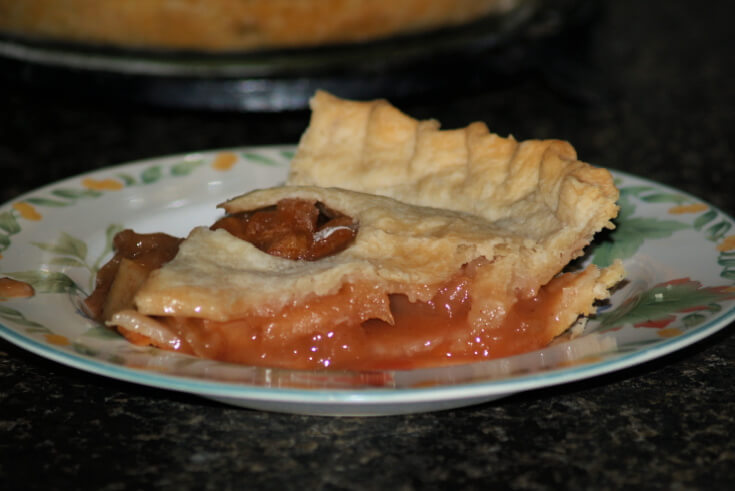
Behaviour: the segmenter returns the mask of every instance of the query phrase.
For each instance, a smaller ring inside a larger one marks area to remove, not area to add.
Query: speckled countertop
[[[195,397],[112,380],[56,364],[0,340],[0,488],[5,489],[493,489],[729,489],[735,481],[735,401],[732,386],[735,369],[735,327],[731,325],[715,335],[681,351],[629,369],[580,382],[523,393],[478,406],[432,413],[374,418],[334,418],[268,413],[230,407]],[[483,119],[496,132],[521,138],[550,137],[572,140],[583,160],[641,175],[700,196],[731,215],[735,214],[735,62],[735,36],[730,32],[735,6],[730,0],[701,1],[606,1],[587,31],[572,33],[536,53],[542,64],[514,75],[508,83],[488,83],[488,88],[409,97],[395,103],[415,117],[438,117],[448,128]],[[63,94],[18,85],[16,79],[0,82],[0,201],[4,202],[39,186],[103,166],[166,154],[243,145],[295,142],[306,124],[308,113],[254,114],[167,109]]]

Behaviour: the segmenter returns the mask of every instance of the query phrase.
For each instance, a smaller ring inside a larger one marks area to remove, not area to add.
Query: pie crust
[[[0,31],[32,38],[124,47],[213,51],[252,50],[267,48],[300,47],[371,40],[402,34],[463,24],[487,15],[504,13],[515,7],[519,0],[404,0],[400,2],[380,0],[35,0],[11,1],[0,1]]]
[[[485,256],[492,262],[511,266],[498,278],[495,273],[491,282],[521,295],[532,295],[570,262],[581,255],[596,233],[604,228],[615,228],[611,220],[617,215],[618,190],[609,171],[579,161],[573,147],[567,142],[556,140],[530,140],[518,142],[512,137],[504,138],[490,132],[484,123],[477,122],[457,130],[441,130],[437,120],[418,121],[402,113],[384,100],[361,102],[339,99],[325,92],[318,92],[311,101],[312,118],[292,161],[287,184],[338,187],[389,197],[408,204],[463,213],[484,221],[484,232],[498,237],[498,253]]]
[[[396,305],[441,311],[446,299],[448,329],[436,328],[430,342],[463,361],[507,355],[542,347],[595,311],[595,302],[608,297],[610,290],[624,275],[620,262],[601,270],[592,265],[581,271],[562,272],[602,228],[613,228],[618,192],[608,171],[579,161],[571,144],[555,140],[519,142],[490,133],[480,122],[458,130],[440,130],[437,121],[415,121],[384,101],[359,102],[343,100],[319,91],[312,100],[312,119],[298,146],[286,185],[243,194],[220,205],[228,215],[255,213],[289,199],[326,207],[352,219],[357,226],[353,241],[339,252],[311,261],[274,256],[225,230],[198,227],[182,242],[175,258],[152,272],[134,296],[135,309],[118,312],[109,321],[124,333],[144,334],[145,342],[164,347],[180,346],[184,341],[195,354],[236,362],[257,363],[231,347],[242,344],[242,332],[253,332],[260,342],[284,345],[328,333],[351,332],[369,346],[371,326],[378,321],[381,334],[399,326]],[[416,346],[422,326],[413,326],[418,336],[394,343],[388,350],[382,334],[374,353],[394,352],[373,365],[364,351],[356,365],[344,360],[337,368],[380,368],[402,366],[413,356],[423,361],[412,366],[449,362],[423,355],[425,350]],[[192,332],[217,331],[217,341],[192,341]],[[191,330],[169,322],[172,318],[191,319]],[[192,343],[216,345],[218,349],[197,349]],[[273,363],[289,366],[288,360],[279,359]],[[401,327],[393,332],[401,340]],[[402,351],[400,343],[412,344]]]

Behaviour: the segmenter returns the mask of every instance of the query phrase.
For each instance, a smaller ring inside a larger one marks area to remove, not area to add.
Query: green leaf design
[[[280,152],[281,156],[285,158],[285,159],[289,161],[292,160],[295,154],[295,151],[291,150],[285,150]]]
[[[631,217],[635,211],[635,206],[625,195],[621,195],[618,201],[619,211],[616,223],[619,223],[624,221]]]
[[[731,222],[724,221],[724,220],[714,225],[713,225],[706,230],[705,235],[708,240],[714,241],[718,241],[724,237],[728,232],[732,226]]]
[[[717,217],[717,212],[711,209],[696,218],[693,225],[696,230],[701,230],[702,227],[713,220]]]
[[[633,324],[663,319],[676,313],[688,310],[712,310],[712,304],[729,299],[735,298],[735,294],[729,292],[723,287],[702,287],[699,282],[686,278],[657,285],[646,291],[631,297],[614,310],[602,313],[597,316],[603,328],[609,328],[628,323]]]
[[[735,281],[735,250],[730,251],[724,251],[720,252],[717,262],[724,267],[720,274],[721,277],[729,279]]]
[[[65,274],[60,272],[38,271],[26,271],[24,272],[19,272],[5,273],[6,275],[18,280],[31,284],[37,294],[46,293],[68,293],[79,289],[74,281]]]
[[[642,217],[638,217],[629,219],[623,222],[613,234],[616,240],[622,239],[627,240],[633,237],[642,237],[648,239],[653,239],[668,238],[676,231],[689,228],[688,224],[672,220],[661,220],[656,218]]]
[[[10,212],[4,212],[0,214],[0,228],[9,234],[15,234],[20,232],[21,228],[16,219],[14,215]]]
[[[6,234],[2,233],[0,233],[0,250],[4,250],[8,248],[11,243],[10,237]]]
[[[73,203],[64,201],[50,200],[52,199],[44,198],[32,197],[25,200],[29,203],[40,206],[53,207],[64,207],[68,206]]]
[[[644,242],[644,238],[638,238],[632,237],[627,240],[614,240],[602,242],[595,246],[592,258],[592,262],[600,268],[608,267],[617,259],[631,258]]]
[[[74,351],[82,355],[93,357],[97,357],[99,355],[99,351],[92,348],[82,343],[78,342],[74,342],[72,346]]]
[[[71,256],[81,259],[83,262],[86,258],[87,252],[87,246],[83,241],[72,236],[64,232],[62,232],[57,242],[53,243],[44,243],[32,242],[32,244],[47,252],[51,252],[55,254]]]
[[[72,200],[76,200],[82,198],[92,198],[101,196],[102,192],[90,189],[82,189],[84,190],[72,189],[60,188],[52,191],[51,193],[56,196],[67,199]]]
[[[127,186],[135,185],[137,181],[136,180],[136,179],[128,174],[117,174],[118,178],[123,181],[124,185]]]
[[[110,224],[106,229],[105,234],[106,240],[104,250],[101,252],[100,259],[101,260],[113,251],[114,239],[117,234],[122,231],[124,227],[119,224]]]
[[[203,160],[199,159],[197,160],[185,160],[175,164],[171,167],[170,171],[171,175],[176,176],[185,176],[189,174],[204,162]]]
[[[75,267],[86,267],[86,264],[78,259],[73,257],[59,256],[61,257],[56,257],[50,260],[48,264],[60,266]]]
[[[158,181],[162,176],[162,170],[160,166],[151,166],[143,171],[141,174],[141,179],[143,183],[148,184]]]
[[[661,340],[654,338],[650,338],[646,339],[638,339],[632,342],[627,342],[618,344],[617,352],[622,353],[629,353],[639,351],[647,346],[649,346],[657,343]]]
[[[718,303],[712,303],[707,306],[707,310],[708,310],[712,313],[716,313],[721,311],[723,307]]]
[[[116,235],[123,230],[123,226],[117,223],[114,223],[107,226],[107,229],[105,229],[105,247],[101,252],[99,257],[95,263],[94,270],[96,271],[104,259],[112,252]]]
[[[682,319],[684,326],[688,328],[697,326],[703,323],[707,319],[707,315],[696,312],[698,313],[693,313],[686,316]]]
[[[647,239],[657,239],[670,237],[674,232],[690,227],[685,223],[669,220],[661,220],[656,218],[642,217],[621,219],[616,228],[610,235],[611,242],[602,242],[595,248],[592,259],[593,263],[601,267],[607,267],[616,259],[625,259],[633,256]]]
[[[651,203],[668,203],[681,204],[687,201],[686,197],[680,194],[666,193],[656,193],[644,196],[640,196],[640,199],[646,202]]]
[[[249,152],[245,152],[240,155],[246,159],[252,162],[259,164],[270,166],[274,166],[279,165],[277,161],[271,158],[257,153]]]
[[[31,325],[27,326],[25,330],[27,333],[34,334],[52,334],[52,332],[45,326],[39,324],[37,325]]]
[[[107,228],[105,234],[106,238],[106,242],[105,249],[103,252],[105,254],[111,251],[112,249],[113,240],[116,234],[123,230],[123,226],[116,224],[110,224]]]
[[[99,325],[95,325],[95,326],[91,328],[84,332],[84,336],[87,337],[102,339],[118,339],[122,337],[119,333],[111,328]]]
[[[96,274],[103,262],[113,250],[113,243],[115,235],[124,228],[118,224],[111,224],[106,228],[105,235],[105,246],[94,262],[90,269],[91,274],[89,280],[89,288],[91,292],[94,288],[96,281]]]
[[[27,319],[24,314],[17,310],[1,305],[0,306],[0,318],[28,327],[45,328],[40,324],[34,321]]]
[[[645,192],[655,189],[651,186],[628,186],[620,189],[620,194],[623,196],[628,195],[632,195],[637,196]]]

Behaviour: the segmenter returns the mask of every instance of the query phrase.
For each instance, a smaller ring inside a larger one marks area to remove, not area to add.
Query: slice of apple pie
[[[299,145],[285,186],[253,191],[221,204],[227,214],[210,227],[195,228],[183,242],[172,239],[158,248],[149,236],[120,238],[116,254],[89,303],[92,314],[116,328],[131,341],[230,362],[294,368],[400,369],[477,361],[539,349],[595,311],[594,303],[609,296],[609,289],[624,277],[619,262],[602,271],[593,265],[578,271],[561,272],[603,228],[613,228],[618,193],[609,172],[578,161],[571,145],[558,141],[517,141],[492,134],[480,122],[458,130],[440,130],[437,122],[413,120],[384,101],[349,102],[319,91],[312,101],[312,120]],[[149,244],[142,252],[136,244]]]

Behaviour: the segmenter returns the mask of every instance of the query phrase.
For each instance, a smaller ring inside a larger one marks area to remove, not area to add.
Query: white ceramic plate
[[[616,230],[595,242],[585,260],[603,265],[618,257],[623,259],[629,278],[586,329],[584,336],[524,355],[461,366],[407,371],[345,372],[284,370],[232,365],[149,348],[136,347],[82,315],[77,305],[91,288],[94,272],[110,255],[110,236],[122,226],[141,232],[163,231],[183,236],[195,225],[212,223],[220,214],[215,204],[251,189],[276,185],[284,181],[293,146],[281,146],[199,153],[149,160],[106,169],[63,181],[30,193],[0,207],[0,275],[32,283],[37,294],[30,298],[6,299],[0,303],[0,335],[33,353],[86,371],[136,383],[195,394],[243,407],[287,412],[338,415],[375,415],[429,411],[474,404],[531,389],[560,384],[606,373],[656,358],[691,344],[719,330],[735,319],[735,238],[732,218],[695,198],[662,185],[628,175],[614,173],[621,191],[621,213]]]

